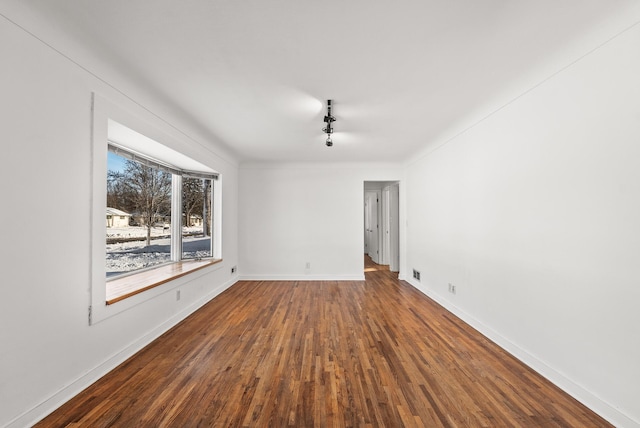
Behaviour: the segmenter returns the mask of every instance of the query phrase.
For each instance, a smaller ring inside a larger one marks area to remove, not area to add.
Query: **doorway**
[[[364,181],[364,252],[375,264],[389,266],[389,270],[393,272],[399,272],[400,268],[399,251],[399,182]]]

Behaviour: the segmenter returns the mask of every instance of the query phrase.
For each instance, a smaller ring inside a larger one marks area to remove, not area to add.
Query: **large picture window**
[[[91,302],[89,308],[89,323],[93,324],[134,307],[149,299],[154,299],[174,289],[179,289],[205,274],[205,268],[210,271],[222,269],[222,182],[220,174],[209,166],[221,160],[217,155],[149,112],[132,105],[134,112],[123,109],[94,93],[93,105],[91,174],[92,178],[91,241]],[[180,293],[176,291],[175,299],[180,301]]]
[[[106,188],[106,207],[107,222],[105,237],[105,263],[107,304],[111,304],[136,294],[159,283],[151,278],[157,278],[157,272],[145,275],[146,271],[165,265],[185,261],[199,262],[213,260],[213,183],[218,178],[216,174],[199,171],[188,171],[126,148],[110,140],[108,146]],[[188,271],[200,265],[179,265],[182,271]],[[115,212],[123,221],[113,222]],[[137,274],[135,278],[127,278],[133,274]],[[150,281],[143,281],[146,276]]]
[[[213,257],[212,247],[213,229],[213,176],[201,173],[195,177],[174,167],[169,168],[160,166],[157,162],[146,160],[110,143],[108,157],[106,214],[107,218],[106,239],[106,277],[111,278],[168,262],[192,259],[200,260]],[[181,179],[181,194],[172,194],[172,182]],[[179,223],[181,239],[172,239],[175,221]],[[179,218],[172,218],[172,206],[181,206]],[[119,217],[120,221],[114,221],[114,212]],[[176,243],[181,247],[172,249]]]

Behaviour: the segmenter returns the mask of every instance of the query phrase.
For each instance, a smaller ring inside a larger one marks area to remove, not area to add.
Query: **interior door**
[[[378,220],[378,194],[374,191],[367,191],[365,194],[365,223],[367,239],[367,253],[375,263],[379,263],[379,250],[378,227],[379,229]]]

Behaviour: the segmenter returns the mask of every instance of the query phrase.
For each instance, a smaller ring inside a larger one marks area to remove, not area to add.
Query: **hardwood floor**
[[[233,427],[237,426],[270,427],[397,426],[450,427],[597,427],[610,425],[496,346],[450,313],[383,268],[367,262],[366,281],[290,281],[239,282],[36,425],[43,427]]]

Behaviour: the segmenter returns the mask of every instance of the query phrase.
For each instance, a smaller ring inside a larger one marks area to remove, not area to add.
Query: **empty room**
[[[2,297],[0,307],[0,427],[377,427],[640,427],[640,31],[640,4],[637,0],[338,1],[0,0],[0,127],[2,142]]]

